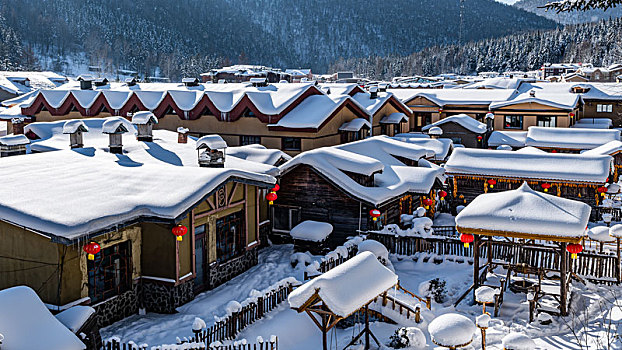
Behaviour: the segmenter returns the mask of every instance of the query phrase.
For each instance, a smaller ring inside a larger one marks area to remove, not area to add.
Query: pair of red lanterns
[[[583,248],[584,247],[580,244],[572,243],[574,244],[568,244],[566,248],[566,249],[571,255],[571,259],[576,259],[578,254],[582,252]],[[460,239],[462,243],[463,243],[465,248],[469,248],[471,243],[474,241],[474,235],[466,233],[464,233],[460,235]]]
[[[280,189],[280,188],[279,184],[275,184],[275,185],[266,196],[266,200],[268,200],[269,205],[271,205],[276,201],[278,197],[276,192]]]

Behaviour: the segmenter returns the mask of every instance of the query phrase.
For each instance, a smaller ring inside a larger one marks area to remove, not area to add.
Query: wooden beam
[[[560,246],[560,255],[561,253],[560,262],[560,314],[565,317],[568,313],[567,306],[567,285],[568,281],[567,276],[567,271],[568,265],[566,249],[566,243],[562,243]]]
[[[578,237],[566,237],[554,236],[539,234],[506,231],[490,230],[468,228],[456,226],[456,230],[460,233],[467,233],[477,235],[508,237],[524,239],[542,240],[555,242],[574,243],[579,243],[583,240],[584,236]]]
[[[306,310],[305,311],[316,325],[321,331],[322,329],[322,325],[320,323],[310,311]]]

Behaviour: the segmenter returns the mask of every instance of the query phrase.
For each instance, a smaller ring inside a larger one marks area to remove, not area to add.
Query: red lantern
[[[566,249],[570,254],[571,252],[571,257],[572,259],[576,259],[578,253],[582,252],[583,248],[581,244],[568,244],[566,248]]]
[[[266,196],[266,200],[268,200],[270,206],[271,205],[273,204],[276,199],[277,201],[278,196],[277,196],[276,192],[269,192]]]
[[[495,179],[491,179],[487,180],[487,182],[490,188],[493,188],[494,186],[497,182]]]
[[[280,188],[279,184],[275,184],[273,188],[272,187],[271,192],[276,192],[281,189]]]
[[[433,204],[433,200],[428,198],[426,198],[422,200],[422,204],[424,205],[425,209],[429,209],[429,207]]]
[[[84,253],[85,251],[88,255],[87,256],[88,260],[94,260],[94,255],[98,254],[101,249],[100,245],[96,242],[91,241],[83,247]]]
[[[439,108],[438,112],[441,113],[443,112],[443,108]]]
[[[548,183],[545,183],[541,184],[541,186],[544,190],[544,192],[548,192],[548,190],[551,186],[552,185]]]
[[[574,118],[575,114],[571,112],[572,113],[569,113],[570,118]]]
[[[550,152],[553,153],[557,153],[557,150],[554,149]]]
[[[477,141],[480,142],[482,141],[483,137],[480,135],[477,136]]]
[[[172,229],[172,233],[177,237],[177,241],[182,241],[182,236],[186,234],[187,232],[187,227],[186,227],[182,225],[177,225]]]
[[[461,234],[460,237],[461,242],[465,244],[464,245],[465,248],[469,248],[471,243],[474,241],[474,236],[471,234]]]
[[[381,215],[381,212],[377,209],[371,209],[369,213],[370,216],[372,217],[373,221],[377,221],[378,217],[382,216]]]
[[[606,187],[602,186],[600,187],[598,187],[597,190],[601,195],[601,196],[605,196],[606,193],[608,189]]]
[[[440,200],[445,200],[443,199],[447,196],[447,192],[443,190],[439,191],[438,195],[440,198]]]

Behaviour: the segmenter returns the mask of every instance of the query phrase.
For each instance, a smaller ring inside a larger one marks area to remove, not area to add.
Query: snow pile
[[[496,148],[498,150],[502,150],[509,151],[513,150],[512,146],[508,145],[504,145],[506,144],[502,145],[501,145]]]
[[[158,123],[158,120],[152,112],[146,111],[141,111],[134,113],[132,116],[131,122],[132,124],[141,125],[145,125],[149,123],[156,124]]]
[[[590,228],[588,231],[588,237],[593,240],[606,243],[607,242],[614,242],[616,239],[610,235],[610,228],[606,226],[597,226]]]
[[[89,306],[84,306],[78,305],[72,307],[57,314],[56,317],[59,321],[74,333],[76,333],[95,312],[95,309]]]
[[[233,156],[245,160],[270,165],[275,165],[280,162],[289,160],[292,157],[277,149],[269,149],[262,145],[258,144],[249,145],[227,148],[226,153],[227,156]]]
[[[524,147],[526,142],[527,135],[527,131],[493,131],[490,135],[487,142],[489,147],[494,147],[503,145],[507,145],[513,147]]]
[[[476,317],[476,323],[477,327],[482,328],[488,328],[490,325],[491,318],[489,314],[483,314]]]
[[[445,160],[449,154],[453,149],[453,143],[451,139],[442,138],[434,139],[429,138],[427,134],[425,138],[420,134],[399,134],[395,136],[394,135],[393,139],[417,145],[426,149],[434,151],[434,160],[441,161]]]
[[[290,259],[290,263],[292,267],[301,266],[309,266],[312,262],[312,257],[307,253],[300,252],[296,252],[291,255]]]
[[[582,152],[581,154],[588,155],[614,155],[622,152],[622,141],[614,140],[601,145],[601,146]]]
[[[482,286],[475,290],[475,298],[477,302],[484,303],[493,303],[495,300],[495,295],[499,295],[500,291],[498,289],[492,288],[488,286]]]
[[[476,328],[472,320],[462,315],[453,313],[447,313],[436,318],[429,324],[428,329],[433,342],[438,345],[448,347],[464,346],[468,344],[472,341]]]
[[[11,146],[27,145],[31,142],[30,141],[25,135],[20,134],[16,135],[9,135],[1,137],[0,138],[0,145]]]
[[[465,114],[461,114],[457,115],[454,115],[440,120],[436,122],[426,126],[422,127],[422,132],[438,126],[448,123],[455,123],[470,131],[474,133],[481,134],[486,132],[487,128],[486,124],[480,122],[469,116]]]
[[[592,149],[603,145],[612,141],[620,141],[620,131],[613,129],[595,129],[573,128],[562,128],[540,127],[531,126],[528,130],[526,141],[526,146],[569,149],[579,150]]]
[[[297,225],[291,229],[290,234],[293,239],[300,240],[315,242],[321,242],[325,240],[331,234],[333,230],[333,226],[329,223],[321,222],[310,220],[306,220]]]
[[[622,224],[616,224],[611,227],[609,231],[611,236],[615,237],[616,238],[622,238]]]
[[[426,348],[427,343],[426,338],[423,332],[417,327],[403,327],[396,330],[394,335],[391,336],[391,340],[388,347],[398,349],[403,348],[417,350]]]
[[[89,130],[85,123],[81,120],[73,119],[75,120],[70,120],[66,121],[63,125],[63,134],[69,134],[77,132],[77,131],[88,132]]]
[[[391,263],[389,259],[389,253],[386,247],[381,243],[377,241],[373,240],[366,240],[358,244],[358,253],[356,254],[361,254],[365,252],[369,252],[373,253],[380,262],[384,265],[388,267],[393,270]]]
[[[195,318],[192,325],[192,330],[195,331],[199,331],[203,329],[207,328],[207,326],[204,320],[198,317],[195,317]]]
[[[211,150],[222,149],[227,149],[227,144],[220,135],[207,135],[200,138],[196,141],[196,149],[206,148]]]
[[[48,349],[81,350],[86,348],[85,344],[80,341],[78,337],[50,313],[38,296],[31,288],[24,286],[17,286],[0,291],[0,332],[4,337],[2,344],[2,349],[19,350]]]
[[[372,252],[365,252],[348,260],[342,264],[306,283],[292,292],[288,298],[289,306],[295,309],[299,308],[316,293],[330,310],[338,316],[347,317],[376,297],[394,286],[398,280],[397,275],[381,264]]]
[[[502,343],[505,350],[532,350],[536,348],[536,344],[532,339],[525,335],[520,333],[510,333],[503,338]]]
[[[563,239],[567,241],[577,241],[583,238],[591,210],[590,206],[584,203],[534,191],[525,183],[515,190],[503,192],[482,194],[477,197],[464,209],[456,216],[456,223],[458,231],[462,229],[501,233],[521,233],[543,237],[548,237],[552,239]]]

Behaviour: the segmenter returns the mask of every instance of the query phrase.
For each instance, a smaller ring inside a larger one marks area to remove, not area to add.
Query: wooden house
[[[583,202],[595,208],[601,201],[601,195],[599,191],[610,180],[615,170],[611,167],[612,159],[609,155],[591,155],[536,152],[530,152],[477,149],[455,149],[445,166],[445,171],[451,178],[451,191],[455,205],[465,205],[475,199],[479,194],[512,190],[518,188],[523,182],[527,182],[534,190],[550,193],[558,196]]]
[[[277,199],[272,208],[272,232],[275,239],[288,239],[290,230],[300,222],[310,220],[329,223],[333,226],[333,231],[329,238],[329,244],[335,246],[344,242],[347,236],[355,235],[359,231],[364,231],[376,229],[385,224],[400,224],[400,214],[411,214],[417,207],[422,206],[423,197],[434,197],[435,190],[441,188],[444,182],[443,169],[423,159],[432,156],[433,152],[422,147],[380,136],[338,146],[322,148],[300,154],[280,167],[280,188]],[[371,209],[379,209],[380,217],[375,220],[370,214]]]
[[[487,137],[488,129],[486,124],[480,122],[465,114],[461,114],[459,115],[454,115],[440,120],[434,123],[425,126],[421,129],[424,133],[428,133],[434,127],[439,127],[442,131],[442,138],[451,139],[454,144],[461,144],[468,148],[483,148]]]
[[[23,201],[23,188],[6,187],[1,195],[0,248],[0,269],[7,272],[0,281],[0,289],[24,284],[37,289],[43,301],[56,311],[77,304],[91,305],[97,310],[98,324],[106,325],[138,312],[140,307],[152,312],[169,313],[182,304],[194,298],[195,293],[215,287],[256,264],[262,223],[266,217],[261,212],[264,190],[274,186],[275,178],[266,174],[273,167],[230,156],[224,168],[206,169],[198,167],[195,145],[176,143],[176,133],[160,130],[155,143],[148,147],[136,140],[128,140],[129,147],[124,155],[111,156],[104,146],[108,140],[100,132],[105,122],[85,121],[90,130],[86,141],[94,147],[86,153],[70,151],[64,135],[46,135],[42,130],[60,130],[63,122],[31,126],[45,138],[33,142],[45,153],[7,158],[0,172],[6,181],[14,181],[28,171],[35,180],[29,182],[29,201]],[[91,261],[83,249],[95,241],[100,249],[93,252],[95,258]],[[176,239],[176,234],[184,234],[181,240]]]
[[[607,143],[620,140],[620,131],[615,129],[585,128],[562,128],[540,127],[532,126],[526,131],[493,131],[488,140],[488,146],[494,148],[503,145],[507,145],[515,149],[525,147],[534,147],[547,152],[564,153],[578,153],[599,147]]]

